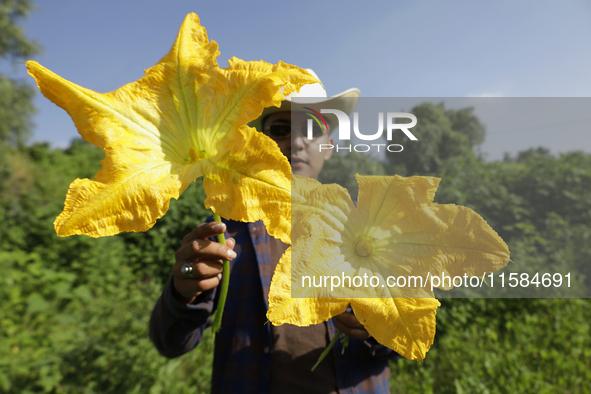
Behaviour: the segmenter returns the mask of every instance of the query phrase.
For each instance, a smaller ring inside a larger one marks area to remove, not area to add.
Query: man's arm
[[[150,337],[154,344],[161,354],[170,358],[179,356],[193,349],[200,342],[204,329],[212,323],[209,317],[214,311],[215,288],[220,284],[222,268],[222,259],[231,260],[237,256],[233,250],[235,242],[232,238],[227,239],[225,245],[210,241],[206,238],[225,232],[226,226],[222,223],[205,223],[196,227],[191,233],[184,237],[182,246],[175,254],[176,262],[169,280],[161,296],[157,302],[150,319]],[[181,267],[186,263],[192,263],[192,278],[185,278],[181,273]]]
[[[169,358],[177,357],[191,350],[200,343],[205,328],[212,324],[210,317],[214,310],[214,303],[215,289],[201,294],[195,298],[191,304],[187,304],[174,290],[174,277],[171,276],[154,308],[150,319],[149,334],[150,338],[159,352]]]

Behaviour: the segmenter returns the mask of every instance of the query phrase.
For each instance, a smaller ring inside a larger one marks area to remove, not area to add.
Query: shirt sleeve
[[[150,338],[159,352],[167,358],[175,358],[193,349],[200,343],[204,330],[212,324],[211,315],[214,309],[215,288],[199,295],[191,304],[187,304],[180,300],[174,290],[172,275],[166,285],[161,296],[157,301],[150,318],[149,331]]]

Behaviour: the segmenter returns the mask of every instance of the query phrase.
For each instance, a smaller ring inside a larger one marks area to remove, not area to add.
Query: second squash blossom
[[[34,77],[41,92],[49,99],[67,111],[84,139],[105,151],[105,159],[94,180],[77,179],[70,186],[63,211],[54,223],[58,236],[84,234],[94,237],[113,235],[123,231],[145,231],[167,212],[170,198],[177,198],[197,177],[204,176],[205,206],[225,218],[250,222],[262,219],[275,237],[290,243],[290,165],[274,142],[246,124],[259,116],[265,107],[279,105],[288,94],[318,80],[302,69],[282,62],[274,66],[263,61],[246,62],[236,58],[230,59],[228,68],[220,69],[216,60],[219,54],[217,42],[209,40],[196,14],[188,14],[170,51],[159,63],[147,70],[142,78],[109,93],[101,94],[67,81],[34,61],[27,62],[28,72]]]
[[[292,191],[292,247],[282,256],[272,280],[269,296],[269,320],[276,325],[287,323],[302,326],[321,323],[345,311],[349,303],[357,318],[377,341],[410,359],[423,359],[434,341],[436,309],[440,304],[429,287],[360,286],[345,282],[339,287],[307,285],[301,281],[304,276],[311,278],[331,276],[346,277],[377,277],[383,285],[390,276],[413,276],[425,279],[429,276],[479,276],[502,269],[510,259],[507,245],[479,214],[468,208],[451,204],[437,204],[433,201],[440,179],[431,177],[369,176],[357,176],[359,187],[359,200],[356,208],[345,189],[335,184],[323,185],[314,180],[293,175]]]

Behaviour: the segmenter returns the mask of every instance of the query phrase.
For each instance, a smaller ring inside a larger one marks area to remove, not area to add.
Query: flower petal
[[[307,84],[318,83],[317,79],[301,68],[280,61],[275,65],[262,61],[244,61],[234,57],[229,60],[229,67],[220,70],[220,76],[207,86],[210,90],[203,95],[204,99],[212,101],[209,105],[227,109],[219,114],[220,119],[229,124],[235,124],[242,125],[258,118],[266,107],[274,106],[279,107],[286,96]],[[231,117],[236,117],[235,122],[228,121]]]
[[[469,208],[450,204],[437,204],[432,201],[439,179],[428,177],[381,177],[357,176],[360,186],[359,212],[367,221],[367,227],[370,234],[376,234],[384,245],[380,254],[390,256],[391,261],[411,275],[428,276],[460,276],[464,275],[477,276],[496,271],[504,267],[509,259],[509,251],[506,244],[481,216]],[[447,290],[454,286],[450,280],[440,287]]]
[[[163,216],[168,209],[170,198],[177,198],[196,177],[200,176],[200,167],[175,165],[153,156],[153,152],[138,150],[132,147],[121,146],[116,148],[109,147],[105,149],[106,158],[103,162],[103,167],[96,175],[96,181],[85,179],[78,179],[71,184],[67,195],[64,210],[53,223],[59,236],[67,236],[77,234],[84,234],[94,237],[99,237],[113,235],[123,231],[145,231],[154,225],[157,219]]]
[[[399,176],[361,176],[356,173],[356,178],[359,185],[359,195],[357,207],[367,227],[372,227],[388,229],[395,225],[409,209],[415,210],[424,205],[432,202],[439,183],[441,179],[432,177],[420,177],[416,176],[407,178]]]
[[[324,185],[314,179],[293,175],[292,180],[292,228],[293,230],[292,239],[294,243],[300,236],[309,237],[312,231],[320,226],[328,230],[330,227],[339,232],[350,232],[352,228],[346,228],[346,226],[353,227],[356,225],[351,219],[357,217],[355,207],[347,190],[339,185],[335,184]],[[312,224],[313,218],[317,219],[318,223]]]
[[[436,325],[436,311],[440,303],[435,298],[396,298],[384,299],[358,298],[351,300],[352,308],[357,318],[370,334],[380,343],[394,350],[406,358],[413,360],[420,360],[424,358],[434,340]]]
[[[345,311],[348,305],[348,301],[335,298],[326,299],[308,298],[292,298],[291,289],[291,246],[282,256],[276,268],[272,281],[269,294],[269,309],[266,317],[275,325],[281,325],[285,323],[301,326],[306,326],[323,322]],[[317,288],[310,287],[309,292],[300,294],[303,297],[314,297],[313,293]]]
[[[506,266],[510,257],[508,246],[481,216],[470,208],[448,204],[430,204],[428,208],[429,216],[424,223],[427,227],[423,229],[423,234],[416,233],[412,234],[413,230],[408,228],[409,234],[402,234],[396,238],[399,245],[407,244],[406,252],[411,249],[421,255],[422,265],[429,268],[431,275],[439,275],[443,273],[449,276],[460,276],[464,275],[481,277],[486,273],[494,272]],[[441,287],[448,290],[454,285]],[[420,247],[421,252],[417,252]]]
[[[85,140],[101,148],[130,138],[159,147],[172,160],[182,164],[189,159],[189,147],[199,138],[197,145],[211,145],[207,125],[200,124],[199,119],[203,109],[198,103],[195,91],[199,84],[205,82],[210,74],[220,73],[215,58],[219,55],[217,43],[208,41],[205,29],[199,25],[199,19],[195,14],[189,14],[183,23],[176,40],[170,51],[158,64],[145,71],[145,75],[137,81],[126,85],[112,92],[102,94],[79,86],[62,78],[33,61],[27,62],[28,72],[34,77],[41,92],[50,100],[67,111],[72,118],[79,132]],[[199,128],[202,133],[194,133]]]
[[[286,243],[291,243],[291,223],[290,166],[288,160],[281,153],[276,143],[255,129],[244,125],[238,133],[233,134],[231,138],[222,140],[219,144],[227,147],[218,149],[221,153],[216,156],[203,161],[205,177],[203,185],[207,196],[205,206],[224,217],[247,222],[253,222],[262,218],[270,234]]]

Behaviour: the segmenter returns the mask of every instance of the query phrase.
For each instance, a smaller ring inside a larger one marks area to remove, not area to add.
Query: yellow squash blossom
[[[271,283],[268,318],[275,325],[286,323],[305,326],[322,322],[345,311],[349,303],[359,320],[377,341],[410,359],[423,359],[434,341],[436,309],[440,304],[434,297],[430,286],[392,287],[386,285],[388,276],[421,277],[424,281],[430,276],[480,276],[501,269],[507,264],[509,257],[508,247],[492,228],[474,211],[468,208],[451,204],[437,204],[432,202],[440,180],[432,177],[357,176],[359,187],[359,200],[356,208],[345,189],[335,184],[323,185],[314,180],[293,175],[292,194],[292,245],[280,260]],[[364,278],[378,277],[379,282],[353,284],[345,278]],[[343,278],[342,285],[335,287],[332,277]],[[320,279],[327,277],[327,281],[317,288]],[[308,278],[317,278],[316,286]],[[446,284],[445,290],[453,287]]]
[[[265,62],[246,62],[236,58],[230,59],[228,68],[220,69],[216,60],[219,54],[217,42],[209,40],[196,14],[189,14],[184,21],[171,51],[137,81],[105,94],[86,89],[64,79],[33,61],[27,62],[28,71],[35,79],[40,90],[46,97],[69,113],[83,139],[104,149],[105,157],[102,167],[93,180],[77,179],[70,185],[63,210],[54,224],[58,236],[84,234],[94,237],[113,235],[123,231],[146,231],[168,210],[170,198],[177,198],[197,177],[204,176],[205,206],[226,218],[250,222],[262,219],[275,237],[290,243],[290,165],[274,142],[246,124],[259,116],[266,106],[279,106],[284,96],[306,84],[319,82],[304,70],[282,62],[274,66]]]

